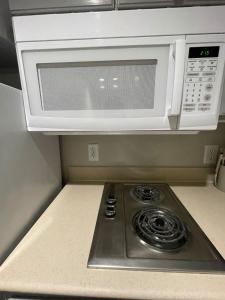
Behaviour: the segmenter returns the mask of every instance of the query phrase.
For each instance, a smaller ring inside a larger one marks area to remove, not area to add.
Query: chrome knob
[[[105,210],[105,215],[107,218],[111,218],[115,217],[116,213],[115,208],[115,206],[107,206]]]

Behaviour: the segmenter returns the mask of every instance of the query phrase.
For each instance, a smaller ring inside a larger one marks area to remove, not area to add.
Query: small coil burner
[[[180,219],[169,211],[168,210],[154,207],[148,208],[150,209],[141,210],[134,216],[133,221],[133,225],[136,232],[139,237],[148,244],[158,249],[163,250],[174,250],[179,248],[184,245],[187,240],[187,231],[185,226]]]
[[[159,201],[160,199],[160,190],[157,188],[153,186],[145,184],[146,185],[141,185],[135,186],[133,190],[132,191],[133,196],[139,200],[140,200],[147,203]]]

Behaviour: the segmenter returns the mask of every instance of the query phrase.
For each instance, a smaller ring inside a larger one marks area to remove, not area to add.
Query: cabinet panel
[[[206,5],[224,5],[225,3],[225,1],[223,0],[183,0],[183,5],[186,6],[191,6]]]
[[[221,5],[225,4],[225,0],[117,0],[117,7],[120,9],[144,8],[164,7],[183,6],[189,6],[210,5]]]
[[[0,58],[1,56],[0,64],[0,68],[15,68],[17,64],[16,58],[16,54],[13,39],[13,34],[11,22],[10,15],[8,7],[8,1],[6,0],[1,0],[0,3]]]
[[[38,14],[43,13],[63,12],[84,11],[92,10],[113,9],[114,7],[114,0],[57,0],[38,0],[40,1],[32,0],[9,0],[10,11],[14,15]]]
[[[120,9],[140,8],[146,8],[163,7],[170,7],[175,6],[175,0],[117,0],[117,7]]]
[[[9,0],[9,4],[11,12],[14,15],[40,14],[45,13],[54,13],[79,11],[100,10],[113,10],[115,1],[118,9],[152,8],[163,7],[186,6],[213,5],[225,5],[225,0],[41,0],[37,1],[33,0]]]

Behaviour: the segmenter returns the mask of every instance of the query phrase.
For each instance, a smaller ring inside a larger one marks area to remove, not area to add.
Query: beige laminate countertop
[[[194,299],[214,300],[225,299],[225,275],[207,274],[177,273],[147,271],[103,270],[87,269],[87,262],[99,206],[103,189],[103,185],[67,185],[40,218],[0,268],[0,290],[5,291],[29,293],[106,297],[138,299],[185,299],[189,300]],[[213,185],[199,187],[193,186],[173,186],[173,190],[223,256],[225,259],[225,194],[218,191]]]

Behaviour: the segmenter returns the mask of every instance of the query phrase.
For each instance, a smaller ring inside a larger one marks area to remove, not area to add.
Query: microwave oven
[[[32,131],[81,132],[135,132],[183,130],[212,130],[217,128],[222,89],[225,58],[225,22],[224,18],[212,25],[208,20],[225,15],[225,7],[195,7],[191,8],[158,9],[148,10],[100,12],[33,16],[14,17],[13,22],[28,130]],[[190,20],[196,20],[194,27]]]

